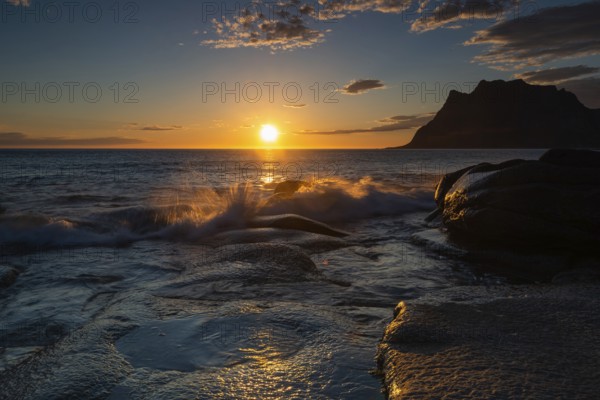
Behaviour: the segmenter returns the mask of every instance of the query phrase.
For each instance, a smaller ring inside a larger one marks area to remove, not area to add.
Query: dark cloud
[[[306,104],[283,104],[283,107],[290,108],[302,108],[306,107]]]
[[[420,32],[441,28],[457,28],[466,22],[472,22],[479,19],[498,20],[505,18],[509,10],[514,9],[519,0],[316,0],[312,1],[288,0],[273,2],[259,0],[251,2],[232,16],[211,20],[217,38],[204,40],[201,44],[219,48],[258,47],[267,47],[274,51],[308,47],[324,41],[326,33],[330,31],[323,22],[342,19],[349,15],[366,12],[375,12],[389,14],[397,14],[404,13],[402,21],[411,23],[411,31]]]
[[[142,140],[136,139],[117,137],[83,138],[77,139],[71,139],[60,137],[53,137],[33,138],[29,137],[23,133],[17,132],[0,132],[0,146],[9,147],[21,147],[42,146],[100,146],[123,145],[145,143]]]
[[[515,78],[522,79],[530,83],[547,84],[557,83],[574,78],[595,73],[600,71],[600,68],[596,67],[591,67],[583,65],[558,68],[552,68],[544,70],[531,71],[515,74]]]
[[[493,20],[497,21],[504,18],[507,10],[511,9],[517,4],[518,0],[449,0],[441,2],[438,0],[422,0],[418,12],[421,16],[414,21],[411,26],[411,31],[420,32],[428,31],[444,27],[447,28],[459,28],[461,23],[468,22],[472,23],[476,20],[480,19]]]
[[[168,126],[164,126],[152,125],[153,126],[148,126],[140,127],[139,130],[146,131],[166,131],[179,130],[183,129],[183,126],[175,125]]]
[[[600,109],[600,78],[596,77],[591,77],[589,78],[568,80],[558,85],[558,87],[563,88],[574,93],[583,104],[590,108]]]
[[[409,8],[413,1],[411,0],[372,0],[368,1],[362,1],[363,4],[367,5],[367,8],[360,11],[368,11],[372,10],[384,13],[390,13],[397,14],[402,12]]]
[[[241,10],[235,15],[212,20],[216,37],[202,41],[201,44],[216,48],[265,47],[274,51],[310,47],[323,41],[333,25],[322,23],[328,20],[341,19],[354,13],[371,12],[403,14],[402,21],[410,23],[411,32],[422,32],[443,28],[460,28],[479,20],[498,22],[486,29],[477,32],[465,45],[479,44],[489,46],[483,53],[473,59],[501,70],[511,70],[541,65],[554,60],[600,54],[600,25],[597,17],[600,13],[600,2],[596,1],[580,4],[538,9],[537,3],[518,0],[317,0],[313,2],[297,0],[283,0],[276,2],[256,1],[248,2],[248,7]]]
[[[165,126],[157,125],[141,125],[137,123],[128,123],[124,128],[128,130],[151,131],[167,131],[180,130],[185,128],[179,125],[169,125]]]
[[[387,118],[378,121],[379,123],[388,124],[406,124],[407,126],[405,129],[423,125],[431,120],[436,113],[426,113],[428,114],[410,115],[400,115]],[[413,125],[409,127],[408,125]]]
[[[204,40],[202,44],[218,48],[259,47],[267,47],[273,50],[287,50],[302,47],[309,47],[324,40],[325,32],[309,28],[303,15],[292,15],[286,11],[282,11],[269,17],[262,13],[255,10],[247,10],[229,19],[225,18],[221,21],[216,19],[212,20],[218,39]]]
[[[317,9],[318,13],[317,17],[320,19],[342,18],[348,14],[355,12],[361,12],[374,11],[384,13],[389,13],[398,14],[408,9],[416,0],[321,0]]]
[[[383,82],[379,80],[371,79],[364,80],[362,79],[352,81],[342,88],[342,92],[346,94],[361,94],[370,90],[375,89],[381,89],[386,87]]]
[[[388,14],[397,14],[404,13],[402,21],[411,23],[411,32],[422,32],[442,28],[459,28],[466,24],[482,19],[495,21],[507,19],[508,13],[519,9],[519,0],[316,0],[312,1],[286,0],[272,2],[258,1],[248,2],[247,7],[238,11],[237,15],[211,20],[217,38],[202,41],[201,44],[219,48],[258,47],[270,47],[273,51],[306,47],[310,47],[323,41],[331,26],[323,24],[324,21],[339,20],[356,13],[369,12],[376,12]]]
[[[563,6],[542,9],[528,16],[515,19],[507,19],[479,32],[465,44],[470,45],[482,44],[491,46],[488,50],[474,59],[499,69],[522,68],[527,66],[540,65],[552,61],[562,59],[588,56],[600,54],[600,1],[594,1],[575,5]]]
[[[436,113],[428,113],[430,114],[412,115],[401,115],[387,118],[378,121],[381,125],[370,128],[347,129],[330,131],[302,131],[297,133],[303,134],[322,135],[338,135],[359,133],[390,132],[418,128],[426,124],[433,119]]]
[[[201,44],[217,48],[262,47],[267,47],[274,51],[308,47],[324,41],[325,36],[330,30],[324,28],[323,21],[345,18],[349,14],[358,12],[373,11],[384,13],[399,13],[407,9],[415,0],[317,0],[310,2],[303,2],[299,0],[285,0],[277,2],[269,2],[265,1],[247,2],[248,6],[231,17],[222,17],[211,21],[213,25],[217,38],[202,41]]]

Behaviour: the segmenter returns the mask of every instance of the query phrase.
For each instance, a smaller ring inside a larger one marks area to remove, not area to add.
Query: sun
[[[265,142],[272,143],[276,141],[279,135],[279,131],[278,130],[274,125],[266,124],[267,125],[263,125],[260,131],[260,135],[261,139]]]

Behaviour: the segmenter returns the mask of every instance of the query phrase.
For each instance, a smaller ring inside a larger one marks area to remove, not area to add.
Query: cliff
[[[589,109],[582,104],[573,93],[551,86],[529,85],[522,80],[504,81],[488,81],[482,80],[471,94],[467,94],[456,91],[451,91],[445,103],[433,120],[418,130],[410,143],[400,148],[549,148],[553,147],[568,148],[600,148],[600,110]]]

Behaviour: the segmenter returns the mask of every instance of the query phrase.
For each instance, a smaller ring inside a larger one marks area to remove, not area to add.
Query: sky
[[[146,0],[70,1],[0,0],[0,27],[2,59],[0,63],[0,148],[30,147],[105,148],[376,148],[403,145],[442,107],[450,89],[470,93],[481,79],[522,79],[535,84],[551,84],[571,90],[589,108],[600,108],[600,2],[491,0],[314,0],[251,1]],[[280,135],[274,143],[261,140],[260,131],[266,124],[276,127]]]

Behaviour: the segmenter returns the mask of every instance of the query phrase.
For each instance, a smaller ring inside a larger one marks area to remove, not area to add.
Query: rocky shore
[[[468,251],[470,256],[495,265],[509,273],[526,274],[536,280],[549,280],[561,272],[577,269],[585,270],[596,268],[598,259],[597,249],[600,244],[600,213],[597,206],[600,202],[600,152],[585,150],[552,149],[548,151],[537,160],[512,160],[497,164],[482,163],[445,175],[437,186],[435,197],[438,208],[427,218],[432,224],[447,233],[450,241]]]
[[[532,285],[493,287],[459,287],[441,292],[437,295],[400,303],[395,310],[395,318],[388,326],[379,347],[377,359],[389,399],[456,399],[460,398],[499,399],[533,398],[544,399],[566,398],[593,399],[600,391],[600,341],[597,333],[600,328],[600,285],[571,284],[567,285]]]
[[[527,276],[528,284],[487,287],[479,286],[456,287],[417,299],[399,303],[380,343],[377,359],[388,397],[392,399],[447,398],[595,398],[600,390],[600,341],[597,333],[600,327],[600,256],[597,250],[600,239],[600,215],[597,210],[600,199],[600,153],[581,150],[550,150],[537,161],[512,160],[501,164],[481,164],[446,175],[439,182],[435,196],[438,209],[427,218],[443,238],[440,242],[462,257],[474,258],[509,276]],[[420,236],[421,241],[431,240],[434,234]]]

